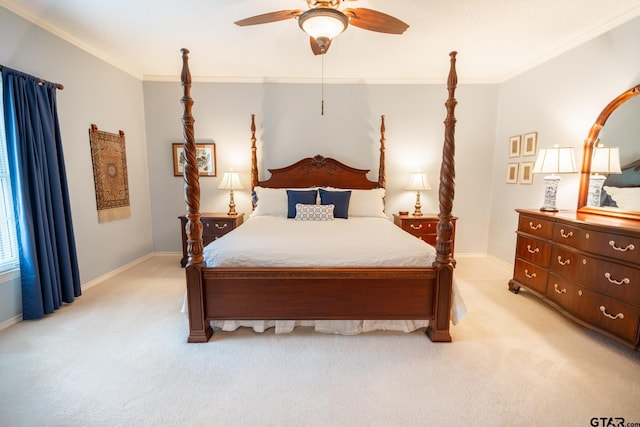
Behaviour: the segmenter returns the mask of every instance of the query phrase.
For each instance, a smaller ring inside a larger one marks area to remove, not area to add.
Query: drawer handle
[[[617,285],[628,284],[630,283],[630,279],[629,278],[625,278],[619,281],[611,278],[611,274],[608,272],[607,271],[604,275],[610,283],[617,284]]]
[[[560,231],[561,237],[565,238],[569,238],[573,236],[573,232],[571,232],[571,231],[567,233],[566,234],[564,229],[561,229]]]
[[[218,229],[222,230],[226,228],[227,228],[228,224],[226,223],[225,223],[221,225],[217,223],[216,222],[215,227]]]
[[[528,273],[528,269],[524,269],[526,270],[524,272],[526,277],[532,279],[532,278],[536,278],[537,276],[535,272],[530,274]]]
[[[529,223],[529,227],[533,230],[536,230],[542,228],[542,226],[541,224],[537,224],[534,226],[533,222],[530,221]]]
[[[412,223],[411,222],[410,227],[415,230],[418,230],[422,229],[422,224],[420,224],[416,225]]]
[[[609,314],[604,306],[600,306],[600,310],[603,314],[605,316],[611,319],[624,319],[624,317],[623,313],[619,313],[615,315]]]
[[[558,255],[557,260],[560,265],[567,265],[571,263],[571,260],[569,259],[562,261],[562,257]]]
[[[618,251],[625,252],[629,250],[634,250],[635,248],[636,247],[632,244],[627,245],[625,248],[620,247],[616,245],[615,241],[611,240],[610,242],[609,240],[609,244],[614,250]]]
[[[567,292],[566,289],[559,290],[559,286],[556,282],[556,284],[554,284],[554,288],[555,292],[559,294],[563,294]]]
[[[527,248],[528,252],[534,254],[540,252],[540,249],[536,247],[537,248],[531,249],[531,245],[527,245]]]

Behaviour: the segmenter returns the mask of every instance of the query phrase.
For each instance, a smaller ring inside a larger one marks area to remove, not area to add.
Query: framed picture
[[[522,156],[532,156],[536,154],[537,144],[537,132],[532,132],[524,135],[522,146]]]
[[[533,184],[533,175],[532,171],[534,166],[534,162],[521,162],[519,166],[519,182],[522,184]]]
[[[507,169],[507,173],[506,182],[509,184],[516,184],[518,180],[518,174],[519,164],[517,163],[509,163]]]
[[[198,167],[199,176],[217,177],[215,142],[208,142],[196,143],[196,156]],[[173,143],[173,160],[174,176],[183,176],[184,166],[185,160],[183,143]]]
[[[519,157],[520,155],[521,143],[521,135],[516,135],[518,136],[513,136],[509,138],[509,156],[510,158],[515,157]]]

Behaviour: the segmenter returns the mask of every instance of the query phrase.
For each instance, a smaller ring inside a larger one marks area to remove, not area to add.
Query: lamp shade
[[[298,21],[300,28],[312,37],[316,39],[321,38],[326,38],[330,40],[341,33],[347,28],[349,20],[346,15],[337,10],[328,8],[317,8],[308,10],[299,16]]]
[[[621,173],[621,168],[620,164],[619,151],[619,147],[607,147],[599,146],[595,148],[590,169],[592,173],[615,174]]]
[[[431,187],[428,181],[426,174],[417,172],[418,173],[412,173],[411,177],[410,182],[406,189],[409,190],[413,190],[417,191],[424,190],[431,190]]]
[[[237,189],[242,189],[244,188],[240,180],[239,173],[235,172],[224,172],[222,179],[217,188],[222,189],[230,190]]]
[[[573,147],[563,147],[555,146],[552,148],[540,149],[532,172],[535,173],[559,174],[566,173],[575,173],[577,169],[575,163]]]

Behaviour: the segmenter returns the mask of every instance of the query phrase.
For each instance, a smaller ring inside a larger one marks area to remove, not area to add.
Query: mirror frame
[[[640,84],[627,90],[612,100],[602,111],[592,126],[584,143],[582,164],[577,209],[579,212],[583,212],[614,217],[635,219],[640,220],[640,211],[616,210],[587,206],[588,192],[591,163],[594,148],[598,141],[600,131],[605,124],[610,115],[620,106],[629,100],[640,94]]]

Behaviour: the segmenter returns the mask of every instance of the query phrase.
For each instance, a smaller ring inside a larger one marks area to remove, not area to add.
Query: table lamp
[[[598,207],[601,205],[601,197],[602,187],[606,178],[605,174],[618,174],[622,173],[620,163],[618,147],[606,147],[599,145],[595,147],[592,159],[590,170],[592,174],[589,179],[588,198],[587,205]]]
[[[415,210],[413,214],[415,216],[421,216],[423,215],[421,211],[420,192],[422,190],[431,190],[427,177],[425,173],[415,172],[417,173],[412,173],[411,177],[410,182],[406,189],[416,191],[416,199]]]
[[[230,190],[230,197],[229,210],[227,214],[229,216],[236,216],[237,214],[235,209],[234,194],[233,189],[242,189],[244,188],[240,181],[239,174],[236,172],[228,171],[230,172],[224,172],[222,179],[217,188],[222,189]]]
[[[557,188],[561,177],[556,174],[576,173],[576,169],[574,157],[574,151],[573,147],[560,147],[555,144],[553,148],[544,149],[540,149],[532,172],[549,174],[544,177],[545,187],[545,194],[544,203],[540,210],[542,211],[557,212],[556,201]]]

